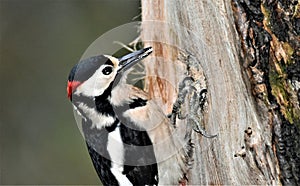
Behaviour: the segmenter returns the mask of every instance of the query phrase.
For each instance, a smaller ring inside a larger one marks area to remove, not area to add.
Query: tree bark
[[[206,105],[202,113],[202,124],[209,133],[217,133],[218,137],[211,139],[206,138],[193,131],[192,138],[195,145],[194,162],[187,176],[189,184],[299,184],[300,170],[299,120],[300,116],[299,102],[300,94],[300,62],[299,33],[300,3],[296,1],[286,2],[275,0],[270,2],[241,0],[224,1],[198,0],[189,1],[177,0],[142,0],[142,15],[141,36],[145,45],[154,47],[154,54],[146,63],[147,76],[146,81],[146,88],[152,98],[156,100],[166,114],[170,113],[174,102],[178,95],[178,85],[183,78],[187,76],[194,78],[197,91],[206,88],[208,92]],[[189,104],[185,110],[188,114],[191,108]]]

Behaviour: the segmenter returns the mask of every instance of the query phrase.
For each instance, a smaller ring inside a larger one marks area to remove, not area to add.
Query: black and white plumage
[[[153,48],[149,47],[132,53],[118,59],[111,56],[103,55],[92,57],[81,61],[76,65],[72,69],[69,76],[67,90],[69,99],[71,100],[76,114],[80,116],[82,122],[81,126],[88,150],[98,175],[101,181],[105,185],[139,185],[178,184],[183,178],[186,171],[186,157],[190,149],[185,147],[186,143],[179,140],[180,134],[175,131],[168,118],[164,115],[153,101],[148,100],[147,96],[142,90],[127,84],[122,79],[123,73],[133,65],[150,54]]]

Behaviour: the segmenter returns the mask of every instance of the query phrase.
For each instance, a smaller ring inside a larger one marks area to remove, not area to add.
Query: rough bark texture
[[[184,76],[191,76],[195,81],[195,89],[208,88],[207,105],[201,113],[203,117],[202,124],[209,133],[218,133],[218,138],[208,139],[196,133],[192,135],[195,146],[194,162],[193,167],[188,174],[188,184],[287,184],[291,183],[299,184],[299,161],[300,157],[299,146],[299,119],[300,115],[299,104],[300,93],[299,88],[300,70],[299,63],[299,27],[300,9],[298,1],[282,2],[280,0],[271,2],[239,0],[226,1],[196,0],[191,1],[173,0],[158,0],[152,1],[142,0],[142,30],[141,35],[144,43],[154,47],[154,56],[146,62],[147,76],[146,87],[150,94],[162,107],[166,113],[170,113],[174,102],[177,96],[178,84]],[[190,108],[184,108],[188,114]]]

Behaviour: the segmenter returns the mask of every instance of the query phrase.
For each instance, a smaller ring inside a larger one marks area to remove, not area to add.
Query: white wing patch
[[[108,138],[107,150],[109,154],[111,159],[111,163],[112,167],[111,166],[111,171],[117,180],[120,186],[129,186],[133,185],[126,176],[127,175],[122,174],[124,167],[124,145],[121,138],[119,125],[118,125],[115,130],[109,133]]]

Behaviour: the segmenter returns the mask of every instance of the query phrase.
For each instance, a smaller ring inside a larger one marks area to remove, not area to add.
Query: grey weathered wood
[[[202,67],[194,72],[189,72],[195,79],[200,79],[203,72],[206,79],[205,86],[208,90],[208,104],[203,124],[209,133],[218,133],[218,137],[213,139],[207,139],[196,133],[192,134],[195,147],[194,164],[188,175],[188,184],[279,184],[279,168],[272,149],[271,129],[269,128],[266,112],[257,110],[252,96],[248,81],[243,79],[243,73],[239,61],[239,55],[240,49],[237,32],[235,30],[230,1],[193,0],[189,1],[181,0],[142,0],[142,16],[141,35],[144,43],[154,47],[154,54],[146,63],[148,75],[147,82],[147,88],[150,93],[163,107],[165,113],[169,113],[177,94],[177,85],[186,72],[184,57],[190,55],[189,60],[193,60]],[[254,154],[241,148],[245,145],[245,131],[250,126],[252,131],[252,137],[247,141],[254,150]],[[245,153],[245,157],[233,157],[237,152]]]

